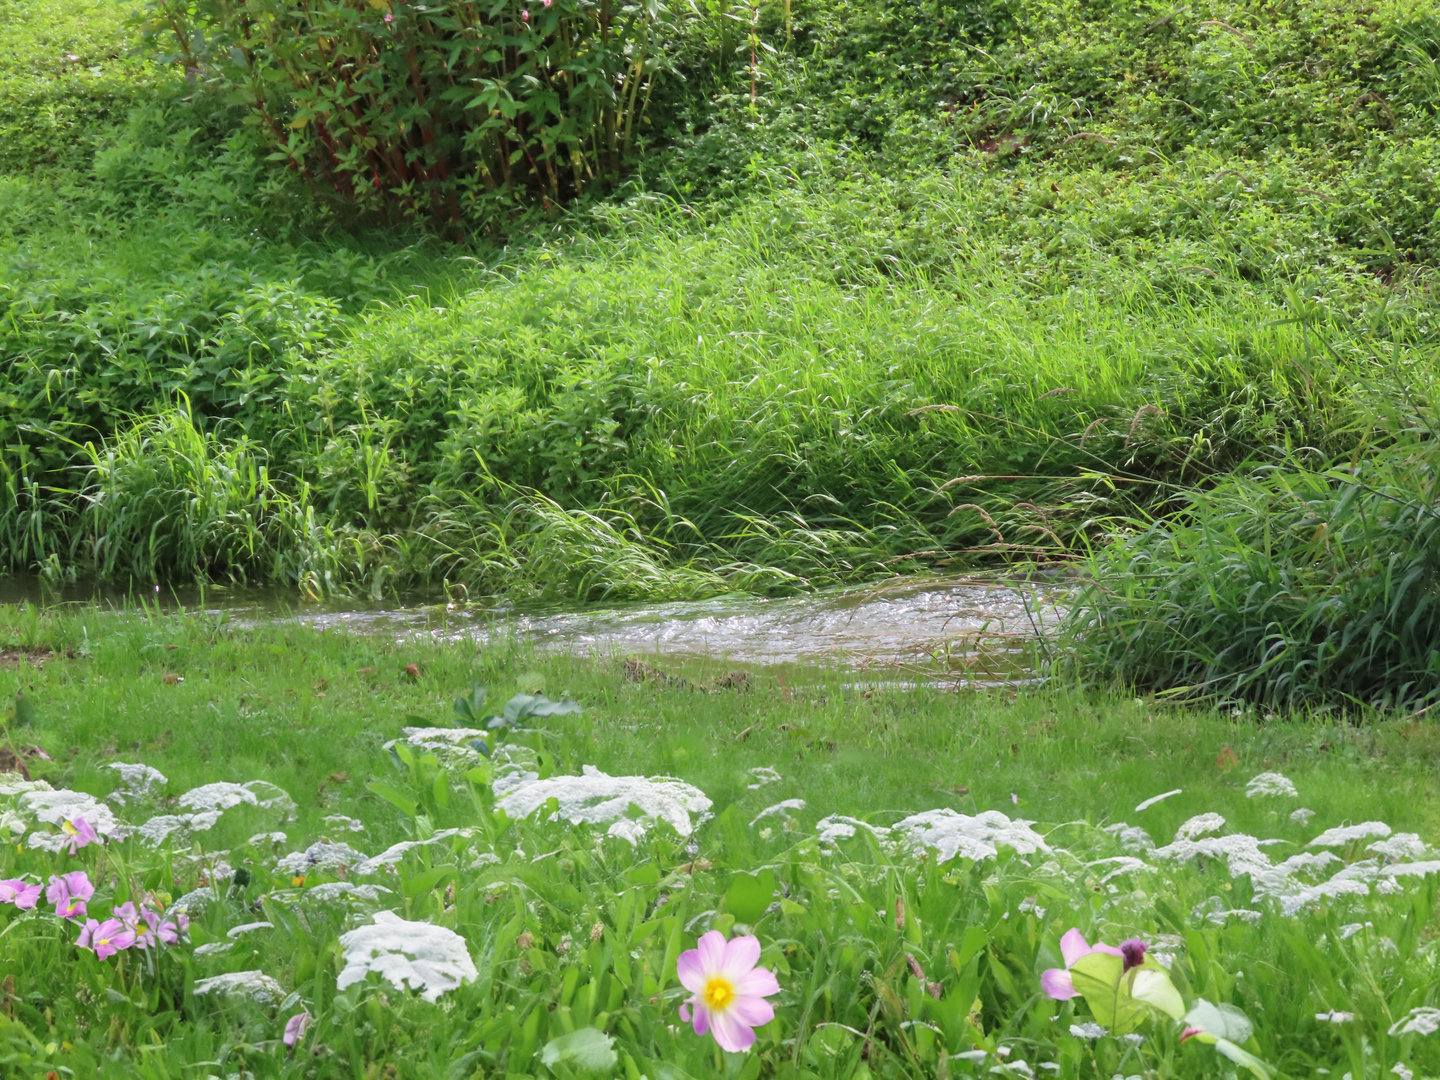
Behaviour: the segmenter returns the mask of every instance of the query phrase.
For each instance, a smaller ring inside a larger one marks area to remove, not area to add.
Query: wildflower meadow
[[[849,813],[822,812],[791,792],[785,766],[734,765],[725,800],[678,776],[610,774],[584,760],[597,721],[581,702],[522,692],[493,708],[475,685],[436,714],[364,733],[370,777],[349,813],[323,813],[266,779],[180,787],[138,756],[105,763],[97,794],[0,773],[0,812],[10,840],[0,858],[0,945],[6,965],[3,1054],[7,1075],[287,1077],[895,1077],[1432,1076],[1440,1072],[1440,951],[1433,934],[1440,856],[1426,838],[1379,821],[1336,817],[1331,794],[1272,769],[1238,779],[1246,832],[1215,811],[1193,814],[1161,832],[1155,825],[1187,793],[1172,789],[1090,819],[1031,821],[1008,798],[988,808],[877,812],[852,798]],[[682,691],[664,691],[664,707],[684,707]]]

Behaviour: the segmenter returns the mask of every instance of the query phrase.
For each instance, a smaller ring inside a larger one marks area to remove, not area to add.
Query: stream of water
[[[777,669],[798,674],[834,669],[874,681],[984,685],[1023,680],[1036,638],[1055,627],[1068,591],[1061,584],[981,580],[906,579],[880,587],[839,590],[782,599],[730,596],[700,601],[525,608],[505,605],[449,602],[367,603],[350,599],[307,604],[285,590],[207,588],[123,595],[73,589],[43,597],[38,582],[12,578],[0,581],[0,603],[37,602],[43,599],[94,603],[119,609],[136,607],[141,599],[161,611],[185,609],[246,627],[279,621],[402,637],[424,633],[485,644],[525,643],[537,650],[603,658],[638,658],[663,670]]]

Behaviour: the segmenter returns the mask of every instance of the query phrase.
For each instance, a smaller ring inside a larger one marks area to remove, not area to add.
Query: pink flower
[[[302,1012],[294,1015],[287,1022],[282,1039],[283,1043],[288,1047],[293,1047],[302,1039],[306,1030],[313,1019],[307,1011],[302,1010]]]
[[[527,24],[530,22],[530,14],[528,10],[521,10],[521,21]]]
[[[718,931],[710,931],[700,938],[696,949],[683,952],[678,959],[678,975],[681,982],[692,995],[680,1008],[681,1020],[691,1021],[691,1006],[694,1010],[693,1028],[698,1036],[710,1031],[722,1050],[737,1052],[746,1051],[756,1040],[753,1028],[770,1022],[774,1016],[773,1007],[763,999],[780,991],[773,972],[756,966],[762,951],[758,938],[745,936],[729,941]]]
[[[388,24],[393,23],[394,17],[392,13],[387,12],[384,17],[384,22]]]
[[[93,950],[99,960],[104,960],[117,952],[132,946],[136,940],[134,930],[127,928],[119,919],[111,918],[102,923],[92,919],[88,920],[81,932],[77,942],[77,947]]]
[[[40,884],[31,885],[22,879],[0,880],[0,903],[14,903],[16,907],[22,910],[29,910],[35,907],[43,890]]]
[[[1065,964],[1065,969],[1048,969],[1041,974],[1041,988],[1053,1000],[1067,1000],[1080,994],[1073,985],[1069,969],[1082,958],[1096,952],[1101,952],[1116,956],[1124,956],[1122,950],[1099,942],[1092,948],[1077,928],[1073,928],[1060,938],[1061,953]]]
[[[62,822],[63,831],[68,835],[70,847],[69,852],[73,855],[79,849],[98,841],[99,837],[92,826],[82,818],[78,817],[72,820],[68,819]]]
[[[56,906],[56,914],[62,918],[71,919],[84,918],[86,914],[86,902],[94,895],[94,887],[84,871],[75,871],[58,877],[52,875],[46,890],[46,900]]]
[[[547,8],[551,7],[554,0],[542,0],[542,5]]]
[[[188,929],[188,917],[182,914],[177,915],[176,921],[163,919],[161,914],[146,907],[142,907],[140,913],[148,928],[137,936],[137,946],[147,948],[157,940],[162,944],[171,945],[176,944]]]

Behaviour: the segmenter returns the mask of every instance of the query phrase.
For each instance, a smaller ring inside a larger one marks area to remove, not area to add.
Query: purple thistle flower
[[[1140,966],[1144,963],[1148,946],[1142,939],[1133,938],[1121,943],[1119,949],[1124,961],[1123,971],[1127,971]]]

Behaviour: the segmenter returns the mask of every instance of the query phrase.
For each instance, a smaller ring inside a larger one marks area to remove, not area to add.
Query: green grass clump
[[[1187,511],[1100,548],[1091,565],[1092,579],[1067,617],[1065,663],[1078,671],[1112,675],[1140,687],[1282,708],[1344,703],[1424,709],[1440,696],[1440,656],[1433,647],[1440,625],[1436,602],[1440,547],[1440,522],[1435,513],[1435,452],[1424,445],[1363,456],[1325,470],[1275,469],[1230,479],[1190,497]]]
[[[151,849],[135,838],[56,855],[31,847],[23,795],[0,796],[28,837],[0,853],[0,876],[37,878],[84,869],[98,886],[89,914],[102,918],[125,899],[163,904],[185,895],[192,917],[187,944],[97,961],[42,901],[35,913],[0,905],[9,1011],[0,1032],[8,1065],[31,1072],[157,1078],[216,1068],[265,1077],[568,1075],[556,1038],[594,1027],[610,1075],[843,1077],[986,1076],[1021,1059],[1064,1077],[1154,1069],[1178,1077],[1221,1076],[1225,1062],[1171,1021],[1146,1015],[1140,1043],[1071,1029],[1094,1019],[1085,1004],[1040,997],[1038,974],[1061,964],[1057,937],[1072,926],[1111,943],[1139,935],[1164,956],[1187,1005],[1201,999],[1242,1011],[1254,1027],[1244,1046],[1284,1077],[1344,1068],[1387,1074],[1397,1062],[1421,1075],[1440,1067],[1433,1039],[1405,1027],[1435,1001],[1434,884],[1418,854],[1436,837],[1436,743],[1423,726],[1377,718],[1371,725],[1229,722],[1214,713],[1097,696],[1033,695],[1017,699],[848,689],[841,678],[785,689],[760,676],[749,693],[713,693],[622,681],[619,666],[421,637],[404,642],[282,625],[238,631],[211,617],[47,612],[0,608],[0,646],[49,654],[43,667],[0,666],[0,697],[22,691],[6,747],[53,784],[103,797],[118,785],[109,763],[146,762],[169,781],[115,811],[131,823],[182,811],[175,797],[204,782],[268,780],[294,795],[295,809],[238,806],[210,827]],[[635,848],[596,827],[504,815],[491,784],[507,757],[558,778],[591,764],[613,775],[669,775],[699,788],[714,806],[689,839],[657,824]],[[728,1057],[677,1020],[676,957],[707,929],[756,934],[782,989],[750,1055]],[[342,935],[382,910],[456,933],[478,976],[432,1003],[372,976],[341,990]],[[913,813],[937,808],[1032,817],[1051,852],[948,859],[857,832],[821,847],[815,825],[825,814],[853,815],[882,830]],[[580,699],[585,713],[531,719],[490,760],[381,749],[407,725],[455,726],[467,719],[453,700],[474,682]],[[1122,845],[1104,826],[1138,822],[1160,843],[1201,811],[1224,815],[1217,844],[1243,847],[1252,834],[1278,840],[1258,858],[1297,877],[1286,901],[1254,863],[1176,861]],[[358,857],[293,873],[277,864],[320,840],[371,855],[408,840],[389,869],[360,874]],[[1409,832],[1376,857],[1362,837],[1319,856],[1306,842],[1329,826],[1379,818]],[[258,970],[279,985],[269,1002],[196,994],[201,979]],[[1248,777],[1283,768],[1314,818],[1285,796],[1247,797]],[[294,1050],[279,1041],[287,1019],[304,1010],[315,1020]],[[321,899],[339,883],[385,887],[372,899]],[[761,810],[799,796],[807,805],[763,818]],[[1139,811],[1137,804],[1178,786],[1186,790]],[[761,765],[781,778],[759,784]]]

